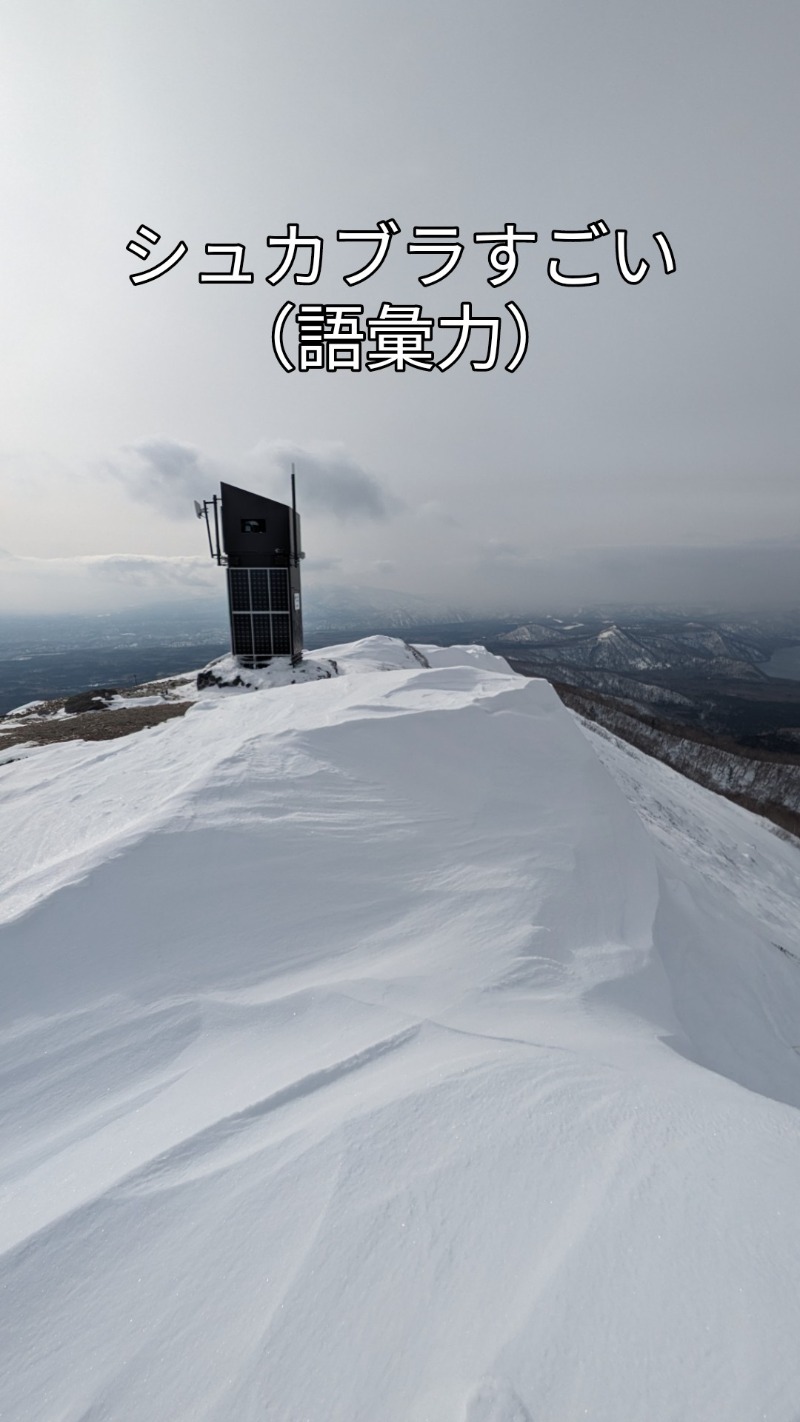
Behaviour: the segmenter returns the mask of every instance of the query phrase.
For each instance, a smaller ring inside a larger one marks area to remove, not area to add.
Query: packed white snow
[[[184,717],[120,740],[29,748],[0,769],[2,852],[0,1046],[1,1419],[7,1422],[769,1422],[800,1418],[800,927],[797,848],[760,820],[608,737],[582,728],[545,682],[523,679],[480,648],[410,649],[389,638],[314,654],[338,665],[329,679],[238,694],[210,688]]]

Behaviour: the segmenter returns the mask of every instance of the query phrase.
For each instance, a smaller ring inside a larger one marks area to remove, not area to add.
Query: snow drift
[[[186,717],[122,740],[23,751],[0,771],[5,874],[0,901],[2,1130],[2,1417],[47,1422],[302,1422],[645,1422],[797,1422],[799,1404],[800,979],[796,849],[757,819],[608,737],[582,729],[545,682],[522,679],[480,648],[421,648],[428,665],[392,638],[321,651],[339,673],[327,680],[251,692],[203,691]]]

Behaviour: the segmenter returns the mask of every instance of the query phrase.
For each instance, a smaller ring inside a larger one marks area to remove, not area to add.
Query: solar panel
[[[279,614],[272,616],[271,621],[272,625],[273,649],[275,655],[289,655],[291,651],[290,629],[288,616]]]
[[[244,662],[256,665],[266,662],[273,656],[290,656],[292,652],[292,630],[290,618],[290,589],[288,569],[256,567],[228,568],[228,579],[231,613],[232,652]]]
[[[268,612],[270,608],[269,590],[270,586],[270,570],[266,569],[253,568],[248,570],[250,577],[250,593],[253,612]]]
[[[289,612],[289,589],[288,570],[283,568],[273,568],[268,570],[269,574],[271,601],[272,611]]]
[[[228,575],[231,612],[242,612],[249,611],[250,606],[249,578],[247,569],[228,569]]]
[[[233,613],[231,618],[232,640],[232,648],[234,655],[244,657],[252,657],[253,653],[252,621],[249,615]]]
[[[253,651],[255,656],[259,657],[270,656],[273,650],[270,626],[271,620],[269,614],[254,615],[252,620],[253,630]]]

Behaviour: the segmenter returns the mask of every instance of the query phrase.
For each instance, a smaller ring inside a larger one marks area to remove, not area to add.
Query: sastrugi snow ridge
[[[3,1418],[49,1422],[231,1422],[567,1422],[567,1418],[796,1422],[798,1408],[800,1100],[799,850],[751,815],[575,719],[545,682],[523,679],[481,648],[421,648],[423,661],[396,639],[374,638],[316,653],[339,673],[325,680],[252,692],[206,689],[185,717],[118,741],[43,746],[2,768],[0,819],[6,873],[0,892],[2,1122]]]

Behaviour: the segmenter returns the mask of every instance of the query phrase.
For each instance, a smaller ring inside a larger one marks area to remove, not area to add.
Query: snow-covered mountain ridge
[[[428,666],[391,638],[316,652],[340,673],[325,680],[256,691],[203,690],[186,716],[116,741],[34,747],[0,769],[2,1165],[2,1415],[16,1422],[177,1422],[184,1418],[244,1422],[564,1422],[571,1417],[658,1422],[795,1422],[798,1414],[800,1090],[800,854],[762,821],[608,736],[583,728],[546,683],[519,677],[481,648],[421,648]]]
[[[770,819],[781,828],[800,838],[800,759],[738,746],[729,741],[721,744],[710,737],[653,717],[648,708],[559,684],[558,689],[561,699],[585,720],[600,726],[699,783]]]

